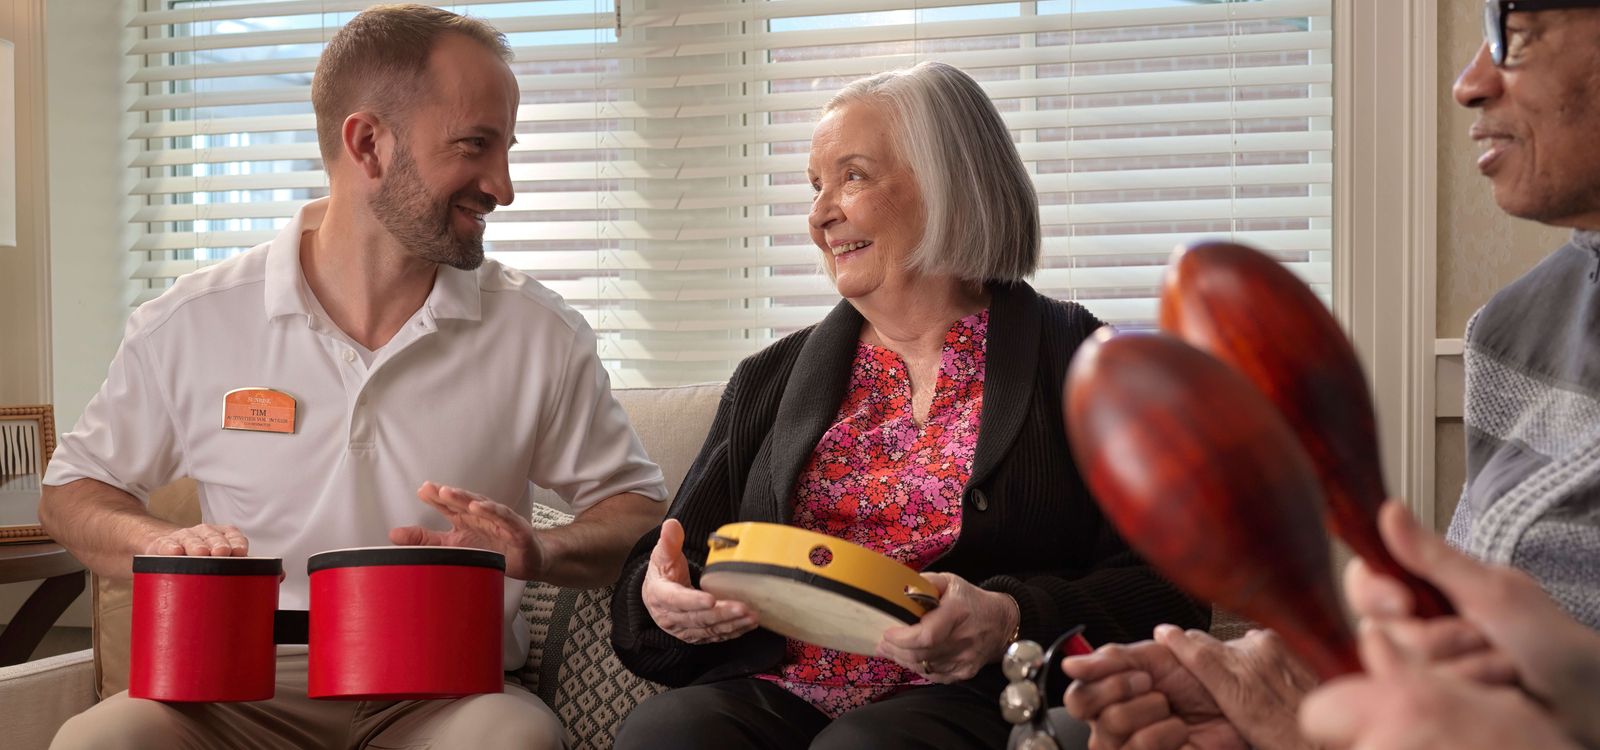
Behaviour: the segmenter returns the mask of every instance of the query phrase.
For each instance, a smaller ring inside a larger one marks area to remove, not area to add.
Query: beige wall
[[[50,315],[53,355],[52,388],[58,424],[62,430],[70,429],[91,397],[98,391],[119,342],[136,288],[128,281],[138,264],[137,254],[124,251],[135,242],[135,226],[129,222],[136,207],[126,199],[139,175],[138,170],[114,168],[132,163],[136,150],[128,137],[139,124],[139,115],[128,112],[132,97],[127,81],[133,61],[122,52],[137,42],[141,30],[127,28],[134,4],[101,0],[46,0],[50,30],[47,54],[49,123],[51,284]]]
[[[44,14],[43,0],[0,0],[0,36],[15,43],[17,121],[16,125],[18,248],[0,247],[0,404],[37,403],[50,401],[50,340],[47,314],[50,301],[48,242],[48,183],[46,178]]]
[[[1440,100],[1438,115],[1438,208],[1437,337],[1447,339],[1460,338],[1471,315],[1500,288],[1508,284],[1566,241],[1569,232],[1509,217],[1494,204],[1488,183],[1478,174],[1475,163],[1480,151],[1465,135],[1476,115],[1455,103],[1448,93],[1456,75],[1482,43],[1480,0],[1446,0],[1440,6],[1438,43]],[[1464,475],[1464,432],[1459,417],[1439,419],[1436,432],[1435,519],[1441,528],[1448,523],[1456,503]],[[1445,404],[1444,399],[1459,396],[1451,380],[1459,377],[1459,357],[1440,361],[1439,413],[1459,414],[1459,404]]]

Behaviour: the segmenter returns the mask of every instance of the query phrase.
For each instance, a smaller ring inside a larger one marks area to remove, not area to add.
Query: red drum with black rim
[[[277,606],[281,559],[258,557],[139,556],[133,559],[133,596],[130,651],[129,696],[171,702],[259,701],[273,698],[275,681],[274,614]]]
[[[345,699],[426,699],[501,692],[503,686],[502,657],[505,556],[485,550],[445,547],[375,547],[322,552],[309,558],[310,603],[308,695],[314,698]]]

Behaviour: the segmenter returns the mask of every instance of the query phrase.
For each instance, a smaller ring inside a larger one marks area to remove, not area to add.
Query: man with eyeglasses
[[[1489,0],[1484,7],[1484,43],[1454,84],[1454,99],[1479,113],[1469,135],[1484,148],[1477,163],[1501,209],[1514,216],[1575,230],[1570,241],[1492,299],[1470,322],[1466,338],[1467,483],[1445,543],[1419,527],[1392,501],[1380,517],[1386,541],[1401,562],[1449,595],[1461,616],[1424,622],[1410,618],[1410,595],[1356,561],[1346,573],[1346,594],[1365,622],[1360,643],[1367,674],[1321,685],[1273,634],[1260,632],[1225,645],[1199,632],[1159,627],[1153,640],[1068,659],[1063,668],[1077,680],[1066,696],[1068,710],[1090,724],[1090,748],[1258,748],[1265,750],[1312,748],[1600,748],[1600,601],[1600,87],[1600,0]]]

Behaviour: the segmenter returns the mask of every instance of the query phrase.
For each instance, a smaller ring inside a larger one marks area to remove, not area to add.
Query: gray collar
[[[1574,230],[1570,241],[1576,246],[1594,253],[1600,254],[1600,230]]]
[[[1600,231],[1594,230],[1575,230],[1571,236],[1570,243],[1575,247],[1587,251],[1595,259],[1595,266],[1589,271],[1587,278],[1592,283],[1600,283]]]

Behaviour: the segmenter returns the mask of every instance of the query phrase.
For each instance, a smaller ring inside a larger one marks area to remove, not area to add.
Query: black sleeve
[[[1011,595],[1018,603],[1021,616],[1020,637],[1047,644],[1067,629],[1080,624],[1086,626],[1084,635],[1093,645],[1149,639],[1155,626],[1166,622],[1185,628],[1208,629],[1210,622],[1210,607],[1182,593],[1124,544],[1108,523],[1099,530],[1092,568],[1077,575],[1040,574],[1023,576],[999,575],[981,582],[982,588]]]
[[[1208,628],[1211,617],[1210,605],[1185,595],[1130,548],[1100,509],[1079,476],[1068,495],[1078,497],[1084,505],[1078,521],[1093,532],[1089,551],[1073,569],[997,575],[979,583],[983,588],[1011,595],[1018,603],[1021,614],[1021,637],[1047,644],[1070,627],[1085,625],[1085,636],[1093,645],[1149,639],[1156,624],[1170,623],[1186,628]],[[1048,352],[1074,353],[1081,343],[1105,324],[1079,305],[1051,302],[1046,315],[1045,347]],[[1056,384],[1055,393],[1060,393],[1071,356],[1064,356],[1050,363],[1049,382]],[[1057,400],[1048,406],[1059,413],[1060,404]]]
[[[623,665],[641,677],[672,686],[686,685],[716,664],[721,663],[741,639],[706,645],[690,645],[665,632],[656,624],[642,601],[642,586],[651,553],[660,536],[660,527],[646,534],[630,552],[611,600],[612,644]],[[690,564],[692,582],[696,585],[707,554],[707,538],[717,527],[735,520],[741,487],[733,486],[743,473],[730,470],[730,436],[736,409],[738,388],[744,368],[743,364],[730,379],[722,395],[709,433],[677,494],[667,516],[681,522],[685,532],[684,553]]]

